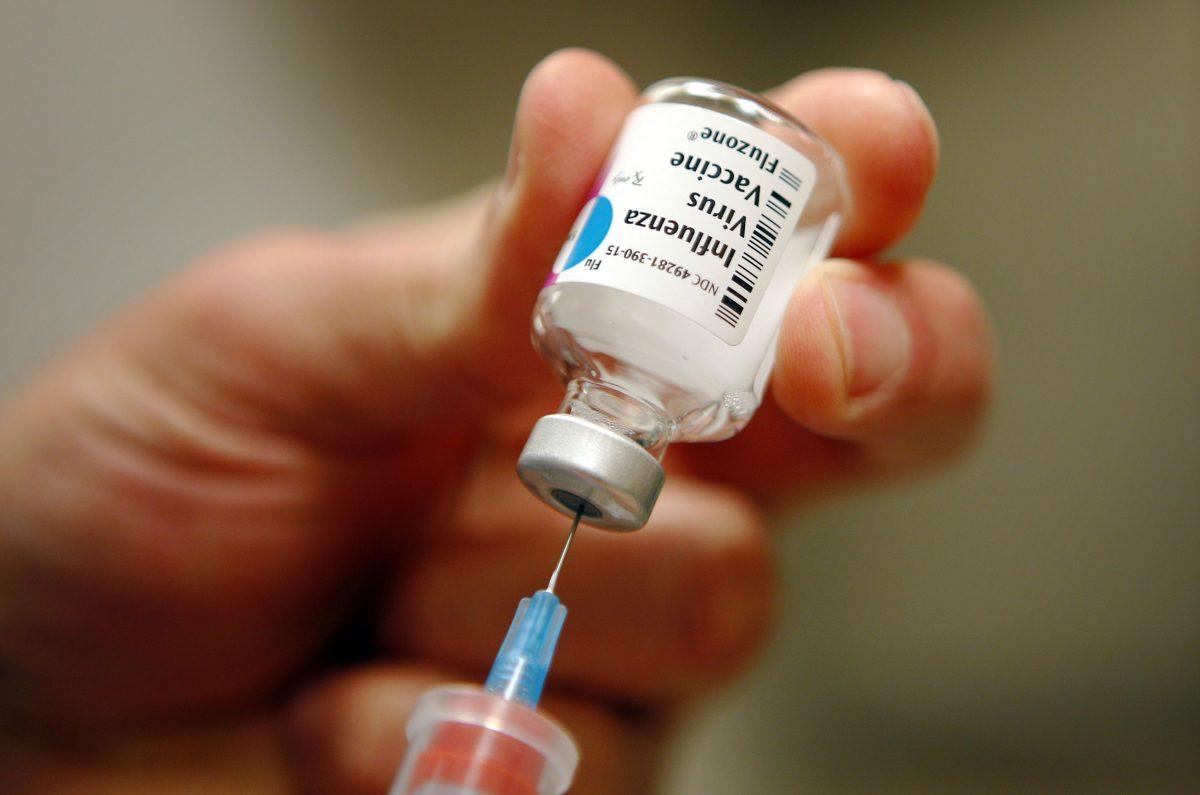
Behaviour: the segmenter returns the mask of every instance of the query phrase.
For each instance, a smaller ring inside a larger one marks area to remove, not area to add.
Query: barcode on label
[[[772,189],[763,210],[753,228],[715,313],[715,315],[732,328],[736,328],[774,248],[792,202],[776,191]],[[790,171],[784,169],[780,178],[784,174],[792,175]]]

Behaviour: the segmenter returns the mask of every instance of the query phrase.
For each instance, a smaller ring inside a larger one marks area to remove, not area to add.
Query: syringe
[[[557,564],[545,589],[522,599],[483,688],[464,685],[436,687],[421,695],[407,726],[409,749],[390,795],[562,795],[570,785],[580,756],[572,738],[562,727],[536,709],[567,612],[553,591],[584,510],[579,506]]]

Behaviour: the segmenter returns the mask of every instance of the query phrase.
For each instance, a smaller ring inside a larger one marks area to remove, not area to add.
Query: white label
[[[732,346],[743,340],[816,181],[814,165],[785,143],[748,123],[696,106],[664,103],[643,105],[629,115],[604,171],[561,251],[547,283],[582,282],[609,286],[645,297],[689,317]]]

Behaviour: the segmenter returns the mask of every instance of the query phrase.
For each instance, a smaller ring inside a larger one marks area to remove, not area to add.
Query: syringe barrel
[[[435,688],[425,693],[418,702],[407,727],[408,752],[390,795],[562,795],[569,787],[580,756],[573,740],[561,726],[536,710],[475,687],[458,685]]]

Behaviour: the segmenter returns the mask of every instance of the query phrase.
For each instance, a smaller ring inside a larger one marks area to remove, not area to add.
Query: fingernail
[[[823,277],[830,313],[830,321],[841,352],[846,391],[849,398],[858,398],[877,391],[899,380],[907,370],[910,358],[910,336],[907,323],[891,298],[870,284],[836,273],[830,273]]]
[[[910,102],[912,106],[928,114],[928,108],[921,96],[910,83],[899,79],[893,79],[893,81],[900,89],[905,96],[906,100]]]
[[[522,159],[517,139],[517,134],[514,130],[508,156],[506,168],[503,178],[495,188],[492,198],[493,213],[497,212],[504,207],[513,191],[521,169]]]
[[[503,183],[503,187],[506,191],[512,188],[515,183],[519,173],[522,159],[519,142],[519,132],[514,128],[511,140]]]
[[[931,113],[924,100],[911,84],[899,79],[893,81],[900,90],[906,101],[921,120],[924,128],[928,131],[933,149],[936,163],[940,147],[940,143],[937,128],[932,119]]]

